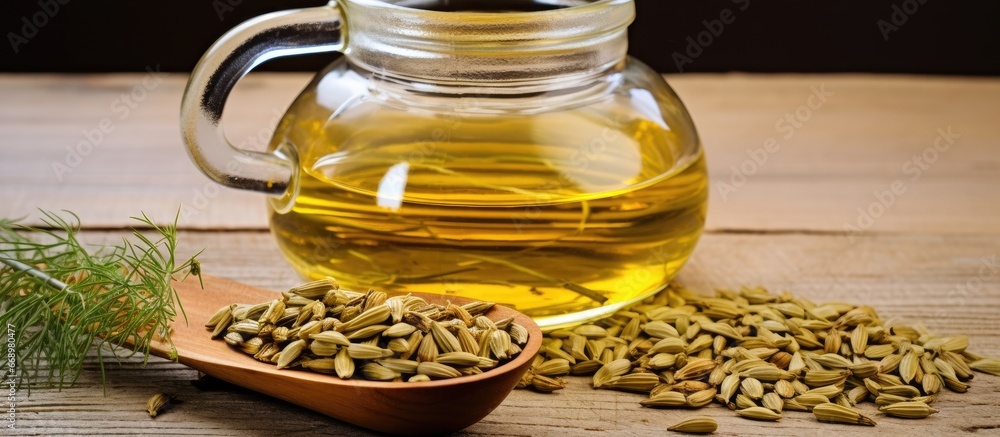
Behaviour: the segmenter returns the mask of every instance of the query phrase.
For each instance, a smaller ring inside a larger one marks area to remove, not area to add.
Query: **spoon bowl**
[[[511,361],[481,374],[450,379],[416,383],[357,380],[343,380],[335,376],[298,370],[278,370],[274,365],[260,362],[247,355],[232,349],[220,340],[213,340],[203,325],[219,308],[234,303],[259,303],[276,298],[280,294],[224,279],[204,276],[204,289],[200,288],[197,277],[175,284],[178,296],[184,307],[188,322],[175,321],[171,337],[180,363],[222,380],[316,411],[334,418],[376,431],[397,434],[435,434],[461,430],[479,421],[500,405],[529,367],[541,344],[542,334],[538,326],[528,317],[509,308],[497,306],[484,315],[494,320],[513,316],[516,322],[528,329],[529,338],[521,353]],[[472,300],[451,296],[411,293],[431,303],[443,304],[448,301],[461,305]],[[159,342],[151,344],[151,354],[169,358],[170,346]]]

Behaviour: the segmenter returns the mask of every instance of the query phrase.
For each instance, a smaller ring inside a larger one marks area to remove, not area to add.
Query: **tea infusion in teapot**
[[[280,202],[272,199],[271,228],[283,253],[302,275],[312,278],[331,276],[348,289],[453,294],[507,305],[532,316],[548,329],[597,318],[662,289],[690,256],[704,225],[708,185],[705,163],[697,133],[683,105],[658,74],[626,55],[626,28],[634,15],[631,0],[413,2],[370,0],[343,0],[328,7],[333,13],[301,18],[306,24],[342,20],[337,32],[351,36],[330,43],[347,55],[316,76],[283,117],[271,143],[272,155],[292,164]]]

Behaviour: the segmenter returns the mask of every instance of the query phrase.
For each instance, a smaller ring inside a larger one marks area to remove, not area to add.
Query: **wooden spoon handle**
[[[204,325],[219,308],[235,303],[255,304],[276,298],[281,295],[229,280],[204,276],[204,290],[199,286],[197,277],[176,284],[177,293],[184,307],[188,322],[177,320],[171,337],[180,363],[231,383],[293,403],[335,418],[367,428],[389,433],[428,434],[456,431],[469,426],[484,417],[500,404],[531,364],[535,353],[540,349],[542,334],[538,327],[530,318],[508,308],[496,306],[486,315],[495,320],[510,317],[529,330],[529,340],[521,354],[509,363],[481,374],[452,379],[419,383],[342,380],[334,376],[295,370],[279,370],[271,363],[262,363],[241,352],[233,350],[220,340],[213,340]],[[415,293],[429,302],[442,304],[449,300],[457,304],[466,303],[468,299]],[[170,358],[171,347],[163,343],[154,343],[151,347],[152,354]]]

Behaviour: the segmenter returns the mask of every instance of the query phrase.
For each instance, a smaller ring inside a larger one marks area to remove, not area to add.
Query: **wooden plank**
[[[708,228],[714,230],[789,230],[842,232],[846,223],[875,232],[940,232],[973,234],[1000,233],[1000,191],[1000,158],[994,151],[1000,132],[994,116],[1000,107],[1000,79],[851,75],[773,75],[672,75],[667,78],[692,111],[706,147],[713,184]],[[29,215],[37,208],[81,211],[87,224],[100,227],[119,227],[140,210],[157,217],[168,217],[184,204],[184,227],[204,229],[260,229],[266,227],[266,214],[261,196],[217,187],[195,169],[183,150],[178,132],[177,113],[185,76],[167,74],[124,118],[120,97],[143,85],[144,74],[114,75],[0,75],[0,213],[5,216]],[[230,139],[258,150],[276,118],[309,79],[309,74],[253,74],[239,85],[224,117]],[[110,118],[114,127],[72,171],[57,178],[52,163],[68,164],[66,149],[86,140],[84,132],[99,128],[102,118]],[[961,136],[913,181],[912,167],[903,169],[907,162],[934,145],[939,129],[949,129]],[[858,226],[858,208],[867,209],[879,200],[872,193],[889,190],[896,179],[907,189],[869,226]],[[799,129],[775,123],[809,105],[814,88],[831,93],[820,107],[816,97]],[[781,148],[759,166],[750,155],[772,137]]]
[[[181,95],[186,79],[183,75],[168,75],[133,108],[122,102],[122,95],[142,86],[146,75],[122,74],[118,75],[11,75],[0,77],[0,93],[6,97],[0,104],[0,216],[31,215],[36,208],[78,211],[89,226],[116,227],[128,224],[128,218],[142,210],[155,217],[171,217],[183,205],[183,225],[234,229],[267,227],[263,196],[220,187],[200,173],[188,157],[180,140],[178,116]],[[275,114],[283,111],[309,79],[307,74],[276,75],[246,80],[238,87],[224,117],[230,140],[249,149],[263,150],[267,143],[258,139],[269,137],[278,120]],[[110,119],[113,130],[94,145],[89,153],[76,162],[66,149],[90,141],[84,132],[94,133],[104,118]],[[52,165],[65,164],[69,170],[54,170]]]
[[[1000,355],[1000,271],[997,258],[1000,236],[973,236],[945,234],[871,236],[849,244],[843,238],[828,235],[718,233],[705,236],[680,280],[696,291],[758,283],[776,291],[786,289],[817,301],[835,300],[874,305],[884,319],[912,323],[923,321],[934,332],[971,335],[971,350],[993,356]],[[200,391],[190,383],[198,374],[177,364],[154,358],[145,370],[133,361],[125,366],[110,365],[107,397],[103,394],[93,358],[78,386],[60,391],[34,388],[29,398],[22,389],[18,399],[17,432],[27,435],[123,434],[137,432],[165,435],[317,435],[369,435],[361,430],[275,400],[229,386]],[[777,424],[747,421],[716,405],[702,410],[655,410],[639,407],[642,395],[590,389],[585,378],[572,378],[568,389],[551,395],[516,390],[492,415],[458,435],[564,435],[609,434],[630,436],[660,434],[671,424],[698,413],[715,417],[720,423],[719,435],[809,435],[835,432],[848,436],[870,436],[873,429],[834,425],[817,425],[810,414],[790,412]],[[207,246],[203,259],[205,272],[279,290],[299,281],[283,260],[267,232],[182,232],[182,250],[190,252]],[[1000,378],[979,374],[968,394],[943,393],[935,404],[942,412],[921,422],[887,418],[867,404],[863,410],[880,423],[874,430],[883,435],[903,435],[919,425],[921,432],[942,435],[1000,429]],[[143,411],[146,399],[159,390],[176,394],[185,402],[154,420]],[[86,240],[97,243],[115,241],[123,235],[118,232],[85,232]]]
[[[858,208],[867,209],[878,200],[873,193],[890,190],[893,181],[901,181],[905,190],[869,228],[874,231],[919,231],[977,233],[997,231],[1000,206],[977,205],[983,199],[994,199],[997,193],[990,188],[1000,183],[1000,160],[992,150],[1000,137],[1000,125],[990,120],[1000,107],[1000,82],[995,79],[844,75],[782,75],[766,77],[737,74],[725,76],[667,76],[696,119],[709,159],[713,190],[709,229],[807,230],[842,231],[845,224],[858,224]],[[906,164],[933,147],[942,130],[960,136],[943,152],[926,152],[935,159]],[[772,137],[779,148],[774,154],[763,153],[760,148]],[[812,96],[821,89],[830,94],[824,104]],[[793,113],[801,128],[779,121]]]

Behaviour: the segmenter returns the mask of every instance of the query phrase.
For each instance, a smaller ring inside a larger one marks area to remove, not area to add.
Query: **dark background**
[[[675,52],[692,60],[680,66],[684,72],[746,71],[751,72],[857,72],[986,75],[1000,75],[1000,0],[825,0],[637,0],[638,18],[630,29],[631,53],[663,72],[679,71]],[[163,71],[189,71],[212,42],[228,29],[249,18],[272,10],[321,5],[324,0],[174,0],[170,1],[112,0],[100,2],[77,0],[40,0],[60,7],[15,54],[11,41],[12,35],[26,36],[23,21],[44,10],[37,0],[2,0],[0,7],[0,31],[5,36],[0,46],[0,72],[81,72],[140,71],[158,64]],[[704,20],[715,20],[728,8],[736,18],[695,57],[684,51],[705,27]],[[332,59],[332,55],[274,61],[265,67],[272,70],[317,70]],[[889,32],[887,41],[877,23],[881,20],[899,28]],[[894,7],[914,11],[911,15],[896,11]]]

